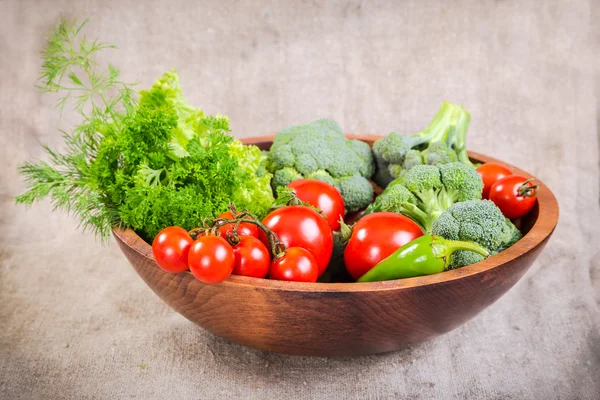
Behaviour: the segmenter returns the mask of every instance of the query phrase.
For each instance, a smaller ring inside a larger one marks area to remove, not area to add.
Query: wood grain
[[[171,307],[191,321],[217,335],[239,344],[266,351],[298,355],[325,356],[346,356],[365,355],[391,351],[422,342],[449,331],[468,321],[510,289],[524,274],[545,246],[557,223],[559,214],[558,204],[552,192],[542,183],[536,206],[518,223],[525,236],[512,247],[479,263],[439,274],[393,281],[370,283],[298,283],[234,276],[217,285],[204,285],[188,273],[170,274],[157,267],[152,258],[150,246],[131,230],[114,230],[113,233],[121,249],[137,272],[153,291]],[[501,162],[517,173],[532,178],[528,173],[501,161],[479,154],[470,152],[470,158],[480,162]],[[273,136],[244,139],[244,143],[253,143],[264,149],[269,149]],[[347,135],[372,144],[377,136]]]

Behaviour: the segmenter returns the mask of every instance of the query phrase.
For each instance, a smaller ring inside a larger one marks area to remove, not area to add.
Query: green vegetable
[[[450,269],[454,261],[454,254],[459,252],[477,255],[481,259],[489,256],[489,252],[483,247],[476,243],[464,241],[447,240],[440,236],[430,235],[424,235],[408,243],[380,262],[360,278],[357,282],[372,282],[399,279],[440,273]]]
[[[368,180],[374,172],[375,167],[372,153],[368,145],[361,141],[346,139],[341,129],[334,121],[323,119],[303,125],[292,126],[285,128],[276,135],[269,154],[268,170],[273,173],[272,187],[284,186],[295,180],[303,178],[316,179],[330,183],[337,187],[344,199],[346,208],[348,212],[356,211],[365,207],[372,201],[373,189]]]
[[[481,199],[483,184],[481,178],[474,169],[460,162],[454,162],[435,166],[431,165],[418,165],[404,172],[401,177],[391,182],[388,186],[366,210],[365,215],[370,213],[383,211],[399,213],[409,217],[421,225],[426,233],[431,233],[432,225],[435,220],[454,203],[469,200]]]
[[[377,140],[373,145],[373,152],[375,156],[377,171],[373,179],[380,187],[386,187],[394,178],[398,178],[405,171],[415,166],[424,164],[435,165],[459,161],[473,167],[468,157],[466,150],[466,135],[470,117],[469,113],[461,106],[450,103],[444,102],[429,126],[422,132],[406,137],[394,132],[381,139]]]
[[[495,204],[488,200],[471,200],[457,203],[448,208],[433,224],[432,233],[451,240],[463,240],[476,242],[486,248],[491,254],[495,254],[504,249],[509,247],[523,236],[512,222],[506,218]],[[481,256],[466,252],[458,252],[455,257],[450,268],[455,268],[481,261]]]
[[[117,80],[118,71],[112,66],[103,74],[91,56],[99,50],[110,46],[95,42],[87,47],[73,46],[79,39],[77,35],[83,25],[63,21],[50,37],[42,70],[42,90],[67,92],[61,101],[62,106],[73,93],[79,93],[76,98],[77,111],[84,116],[84,122],[66,135],[67,151],[62,155],[46,147],[51,163],[41,162],[25,164],[21,169],[28,183],[29,191],[17,198],[17,202],[30,204],[49,195],[55,206],[71,212],[80,218],[84,227],[91,227],[102,237],[107,237],[114,226],[131,227],[147,239],[151,239],[164,227],[174,225],[189,229],[199,225],[203,219],[214,217],[227,209],[230,202],[259,216],[264,216],[274,200],[270,184],[271,174],[265,171],[266,156],[255,146],[246,146],[229,136],[229,120],[222,115],[208,116],[185,101],[176,72],[168,72],[147,91],[142,91],[137,103],[132,87]],[[106,92],[116,91],[115,97],[106,97]],[[79,78],[82,68],[86,79]]]

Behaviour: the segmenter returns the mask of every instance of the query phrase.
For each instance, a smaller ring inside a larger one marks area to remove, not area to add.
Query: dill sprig
[[[42,53],[43,61],[37,87],[44,92],[61,93],[57,105],[61,113],[70,99],[73,103],[73,109],[82,117],[82,121],[69,132],[62,132],[66,145],[66,151],[59,153],[47,146],[43,146],[50,160],[22,164],[18,171],[24,175],[28,190],[16,198],[16,202],[29,205],[48,196],[55,209],[62,209],[79,218],[83,229],[90,229],[102,238],[107,238],[112,227],[120,223],[116,206],[95,184],[90,175],[90,164],[96,156],[100,141],[109,130],[119,132],[126,116],[133,112],[137,99],[133,86],[119,79],[119,70],[112,65],[102,68],[94,58],[98,52],[116,46],[96,40],[90,41],[80,34],[87,21],[79,23],[75,20],[68,21],[62,15],[59,25],[47,37],[46,45]]]

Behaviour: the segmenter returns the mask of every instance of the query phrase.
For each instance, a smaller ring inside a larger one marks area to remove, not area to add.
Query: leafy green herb
[[[40,79],[42,91],[64,93],[58,102],[61,109],[69,99],[75,99],[75,109],[83,118],[82,123],[66,136],[67,152],[60,154],[46,147],[51,163],[41,161],[23,165],[20,170],[25,176],[30,190],[17,198],[17,202],[28,204],[49,196],[57,208],[66,210],[79,217],[84,228],[91,228],[102,237],[107,237],[114,226],[131,227],[149,241],[164,227],[175,225],[190,229],[197,226],[204,219],[214,217],[227,209],[230,202],[259,216],[264,216],[274,200],[270,184],[271,175],[264,168],[265,156],[256,146],[246,146],[229,136],[229,119],[223,116],[208,116],[188,103],[183,96],[178,75],[173,71],[167,72],[137,99],[131,87],[118,79],[118,70],[110,65],[106,71],[100,69],[91,56],[98,51],[112,46],[98,41],[76,40],[84,24],[70,23],[63,19],[57,29],[49,37]]]
[[[63,132],[66,148],[65,152],[59,153],[46,146],[44,147],[50,162],[41,161],[26,163],[20,167],[20,173],[24,175],[28,188],[27,192],[16,198],[17,203],[30,204],[49,196],[55,209],[62,209],[78,217],[84,230],[89,228],[102,237],[107,237],[112,227],[120,223],[116,206],[105,193],[99,190],[90,175],[90,162],[96,157],[97,151],[107,129],[118,130],[125,116],[132,111],[136,103],[136,95],[132,85],[119,80],[119,70],[110,65],[103,70],[94,59],[97,52],[114,46],[97,40],[89,41],[84,37],[78,40],[78,35],[87,22],[68,21],[61,17],[61,21],[57,28],[48,35],[38,88],[45,92],[61,92],[58,104],[61,113],[69,99],[74,100],[74,110],[81,115],[83,121],[69,133]]]

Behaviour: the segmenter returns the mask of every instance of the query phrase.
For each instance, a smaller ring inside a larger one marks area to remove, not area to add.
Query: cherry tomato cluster
[[[533,207],[536,201],[539,185],[535,185],[531,180],[519,175],[513,175],[510,169],[503,165],[494,163],[487,163],[478,167],[477,170],[483,181],[484,187],[482,194],[483,198],[493,201],[507,218],[512,219],[520,218],[529,212]]]
[[[194,229],[189,232],[179,227],[169,227],[160,232],[153,241],[152,252],[157,265],[167,272],[178,273],[188,270],[199,280],[207,284],[216,284],[226,279],[232,274],[260,278],[270,277],[271,279],[304,282],[316,282],[326,269],[330,261],[333,249],[333,238],[332,227],[339,226],[344,214],[344,206],[342,197],[334,187],[323,182],[306,180],[305,182],[294,182],[293,189],[301,200],[323,211],[323,216],[310,207],[303,205],[285,206],[274,210],[260,222],[246,212],[238,213],[234,209],[219,216],[210,227]]]

